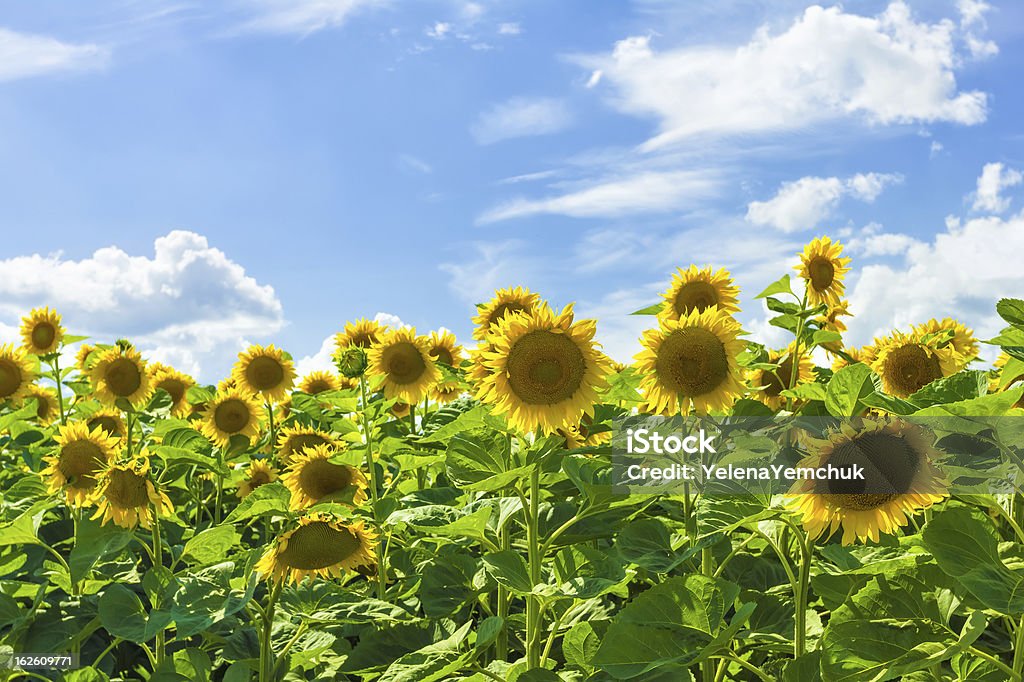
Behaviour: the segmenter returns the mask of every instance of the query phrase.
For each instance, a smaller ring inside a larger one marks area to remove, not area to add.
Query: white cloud
[[[452,25],[449,23],[437,21],[433,26],[429,27],[425,30],[426,35],[434,39],[441,40],[445,38],[452,31]]]
[[[944,147],[940,142],[933,140],[930,145],[930,158],[934,158],[940,154],[943,151]]]
[[[994,41],[988,40],[983,40],[978,38],[972,34],[967,34],[966,41],[971,56],[975,59],[985,59],[996,55],[999,51],[998,45]]]
[[[206,238],[193,232],[175,230],[155,240],[153,257],[131,255],[116,247],[104,247],[82,260],[63,259],[62,254],[19,256],[0,261],[0,318],[12,324],[32,307],[47,305],[58,309],[71,333],[87,334],[99,342],[110,342],[119,337],[131,338],[151,358],[167,360],[181,369],[202,375],[211,372],[225,372],[247,337],[264,337],[281,329],[284,323],[281,303],[270,286],[259,284],[220,250],[210,247]]]
[[[982,91],[959,92],[953,72],[958,62],[955,44],[956,25],[947,19],[931,24],[916,21],[904,1],[895,0],[879,15],[871,17],[844,12],[841,7],[810,6],[786,31],[774,34],[767,28],[759,29],[747,44],[739,46],[716,45],[655,51],[649,37],[631,37],[618,42],[610,55],[577,57],[575,61],[592,70],[600,69],[614,95],[613,104],[626,113],[657,117],[661,133],[644,145],[647,149],[708,135],[759,133],[800,129],[814,124],[852,117],[880,124],[944,121],[970,125],[985,121],[987,97]]]
[[[983,0],[958,0],[957,7],[961,17],[961,26],[968,27],[978,23],[984,25],[985,21],[984,16],[987,12],[991,10],[991,6]]]
[[[524,241],[513,239],[495,242],[477,242],[472,244],[472,253],[462,261],[442,264],[438,267],[449,275],[449,286],[456,295],[463,300],[474,304],[490,299],[496,289],[512,286],[525,285],[537,291],[535,267],[537,259],[526,252]]]
[[[334,334],[328,336],[323,340],[319,349],[315,354],[305,356],[296,361],[295,365],[298,376],[302,377],[314,371],[327,371],[332,372],[336,370],[332,361],[332,356],[335,350]],[[376,321],[394,328],[399,328],[407,326],[398,316],[383,312],[378,312],[373,319]]]
[[[398,158],[398,167],[404,171],[425,174],[429,174],[433,172],[433,167],[425,161],[417,157],[410,154],[400,154]]]
[[[887,186],[901,181],[902,177],[896,174],[866,173],[843,179],[837,178],[805,177],[792,182],[783,183],[774,197],[766,201],[754,201],[749,204],[746,219],[756,225],[769,225],[785,232],[794,232],[812,229],[831,215],[843,196],[851,196],[865,202],[873,202]]]
[[[572,116],[566,103],[562,99],[537,97],[517,97],[493,106],[481,114],[471,128],[471,134],[478,143],[484,145],[507,139],[556,133],[566,129],[572,122]]]
[[[539,199],[514,199],[485,212],[476,222],[484,224],[539,214],[556,214],[574,217],[619,217],[632,214],[667,212],[693,207],[697,200],[712,195],[720,184],[715,174],[709,171],[645,171],[621,178],[604,179],[556,196]]]
[[[1018,170],[1004,167],[1004,163],[987,163],[978,179],[972,207],[974,211],[994,213],[1002,213],[1008,210],[1011,202],[1011,198],[1002,196],[1003,190],[1021,184],[1024,179],[1024,175]]]
[[[110,55],[108,48],[94,44],[75,44],[65,43],[48,36],[24,34],[0,27],[0,81],[7,81],[64,71],[80,71],[101,68],[108,63]]]
[[[596,70],[592,71],[585,85],[586,88],[590,89],[596,87],[600,83],[603,76],[603,72],[599,69],[594,69]]]
[[[501,35],[519,35],[522,31],[519,23],[511,22],[507,22],[505,23],[501,23],[498,27],[498,33]]]
[[[868,343],[873,336],[935,317],[953,316],[973,325],[980,338],[990,338],[1004,325],[995,313],[995,304],[1000,297],[1020,294],[1024,289],[1024,272],[1020,268],[1019,255],[1024,249],[1024,212],[1007,219],[992,216],[976,218],[964,223],[957,220],[949,220],[945,231],[938,233],[931,242],[917,244],[908,249],[902,264],[867,265],[863,267],[850,295],[852,318],[850,325],[851,339],[857,343]]]
[[[273,33],[288,33],[309,34],[323,29],[341,26],[357,9],[382,4],[383,0],[242,0],[242,5],[250,10],[255,15],[240,28],[251,31]]]

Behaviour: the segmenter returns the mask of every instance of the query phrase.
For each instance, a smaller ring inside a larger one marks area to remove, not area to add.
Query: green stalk
[[[126,447],[125,454],[126,458],[130,458],[132,452],[133,418],[132,420],[133,410],[129,409],[126,413]]]
[[[800,349],[801,338],[805,324],[805,315],[808,298],[808,288],[811,284],[808,282],[805,287],[804,293],[802,297],[793,354],[791,358],[791,370],[788,384],[784,388],[789,389],[794,388],[798,375],[801,347]],[[793,398],[787,398],[787,409],[792,412],[793,402]]]
[[[495,644],[497,660],[506,661],[508,657],[508,619],[510,603],[510,596],[507,588],[499,583],[497,591],[497,614],[502,620],[502,627],[499,633]],[[501,551],[507,551],[512,546],[506,522],[499,530],[499,541]]]
[[[59,363],[59,351],[54,355],[52,364],[57,392],[60,416],[60,420],[62,425],[66,424],[66,417],[62,389],[62,384]]]
[[[225,465],[225,448],[217,448],[217,462],[218,468],[216,473],[215,484],[214,517],[215,524],[220,524],[222,519],[222,509],[221,509],[223,493],[224,483],[223,469]]]
[[[267,606],[263,613],[263,626],[260,638],[260,653],[259,682],[270,682],[273,678],[273,671],[274,659],[271,639],[276,603],[281,591],[281,583],[274,582],[269,594]]]
[[[372,512],[380,543],[378,555],[377,578],[377,598],[383,600],[386,588],[386,546],[384,542],[382,523],[379,514],[379,493],[375,465],[372,452],[372,427],[369,420],[368,413],[369,406],[367,393],[365,376],[360,376],[360,388],[362,403],[361,416],[366,442],[366,449],[365,456],[372,501]]]
[[[794,657],[798,658],[806,652],[806,617],[810,588],[810,576],[811,554],[808,537],[805,531],[786,517],[785,524],[792,530],[799,545],[800,557],[797,579],[793,584],[795,604],[794,647]]]
[[[158,511],[154,505],[153,512],[153,525],[152,529],[153,549],[154,567],[163,567],[163,544],[160,531],[160,524]],[[156,635],[156,651],[155,653],[157,665],[163,662],[165,657],[166,641],[166,631],[162,628]],[[154,599],[154,611],[160,607],[159,600],[159,593]]]
[[[272,402],[268,401],[266,403],[266,407],[268,415],[270,457],[273,463],[276,459],[276,438],[274,418],[274,406]]]
[[[539,463],[531,471],[529,503],[527,519],[528,566],[530,574],[531,585],[536,586],[541,582],[541,564],[542,560],[538,528],[539,524],[540,474]],[[526,651],[529,670],[540,666],[540,643],[542,623],[542,617],[540,599],[531,593],[527,598],[526,631]]]
[[[1013,650],[1013,672],[1017,674],[1018,678],[1024,673],[1024,617],[1018,622],[1016,630],[1015,643]]]

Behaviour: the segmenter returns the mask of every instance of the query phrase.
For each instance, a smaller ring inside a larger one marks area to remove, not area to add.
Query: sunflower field
[[[577,320],[571,304],[559,310],[521,286],[500,290],[477,310],[471,351],[444,329],[426,335],[361,319],[336,334],[335,371],[297,376],[291,356],[271,344],[240,352],[232,374],[213,387],[144,357],[128,339],[104,342],[68,334],[57,311],[36,308],[23,319],[20,345],[0,345],[0,673],[5,679],[201,681],[558,682],[633,680],[667,682],[884,680],[1002,682],[1022,680],[1024,651],[1024,427],[1024,300],[1005,298],[996,307],[1007,328],[983,342],[958,319],[924,320],[857,348],[843,343],[849,311],[843,282],[850,269],[841,244],[823,236],[806,245],[795,273],[784,275],[757,296],[792,342],[770,349],[748,336],[736,319],[740,292],[725,269],[680,267],[659,302],[635,313],[650,321],[632,365],[617,364],[602,352],[597,320]],[[699,485],[650,494],[623,491],[611,477],[624,425],[657,418],[758,420],[784,434],[777,455],[822,466],[863,458],[887,482],[884,491],[821,487],[804,481],[765,495],[718,495]],[[952,440],[920,425],[924,419],[949,419],[996,460],[1001,487],[958,485],[976,476],[970,465],[943,465]]]

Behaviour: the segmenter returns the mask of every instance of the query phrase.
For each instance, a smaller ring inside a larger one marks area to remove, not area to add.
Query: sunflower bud
[[[341,373],[348,378],[359,378],[364,374],[368,366],[368,357],[365,350],[357,346],[351,346],[341,349],[335,356],[335,363]]]

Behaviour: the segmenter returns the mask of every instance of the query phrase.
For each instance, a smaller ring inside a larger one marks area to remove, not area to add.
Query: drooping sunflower
[[[458,367],[461,363],[463,356],[463,348],[458,344],[454,333],[446,329],[431,332],[428,343],[428,353],[432,360],[453,367]]]
[[[813,305],[826,304],[831,308],[838,307],[845,290],[843,278],[850,269],[848,265],[851,259],[841,257],[843,247],[841,243],[826,236],[818,238],[807,244],[801,256],[801,264],[795,267],[806,282],[808,302]]]
[[[596,432],[592,432],[593,420],[589,415],[584,415],[579,424],[568,426],[558,430],[559,435],[565,437],[565,449],[572,449],[605,444],[611,441],[613,435],[610,430]]]
[[[448,404],[458,399],[463,392],[463,386],[459,381],[452,379],[445,380],[441,379],[431,390],[429,395],[431,399],[440,404]]]
[[[28,387],[25,397],[26,400],[34,398],[37,402],[36,411],[36,419],[42,425],[48,425],[60,417],[60,410],[58,400],[55,389],[34,384]]]
[[[863,467],[864,480],[819,479],[798,481],[791,490],[789,506],[802,516],[802,522],[810,537],[830,536],[842,526],[844,545],[867,540],[878,542],[880,533],[891,534],[909,523],[910,516],[945,498],[948,484],[936,465],[941,454],[934,446],[935,438],[926,428],[896,418],[879,417],[843,424],[839,430],[830,433],[826,440],[809,442],[809,454],[797,466],[818,468],[830,464],[839,469],[852,470],[855,465]]]
[[[755,390],[753,397],[762,402],[774,411],[778,411],[785,404],[786,400],[781,394],[783,390],[814,381],[814,363],[805,348],[801,353],[794,384],[791,386],[795,345],[791,344],[785,351],[770,351],[768,362],[778,366],[775,370],[757,369],[748,371],[747,377],[751,387]]]
[[[135,348],[126,345],[109,348],[98,355],[89,371],[89,376],[96,398],[106,405],[113,405],[117,399],[122,398],[135,405],[145,402],[152,392],[152,385],[146,363]]]
[[[283,484],[291,491],[290,509],[300,510],[322,501],[332,501],[356,507],[366,501],[367,480],[360,470],[354,467],[330,462],[330,458],[336,454],[338,450],[326,445],[318,445],[304,450],[292,458],[288,468],[281,476]]]
[[[405,402],[397,401],[390,407],[389,411],[395,418],[402,419],[407,418],[411,411],[411,405]]]
[[[77,348],[75,359],[75,365],[83,374],[87,374],[92,365],[92,361],[95,357],[93,354],[96,349],[93,345],[83,343]]]
[[[150,464],[148,452],[144,450],[127,461],[109,463],[99,474],[91,501],[98,506],[93,519],[102,517],[101,526],[112,520],[116,525],[133,530],[138,524],[149,530],[156,515],[169,515],[173,513],[173,506],[167,495],[157,489],[150,476]]]
[[[218,446],[225,447],[233,435],[243,435],[251,440],[258,434],[262,408],[246,392],[236,389],[218,393],[209,402],[200,427],[202,432]]]
[[[640,340],[644,349],[636,355],[636,367],[642,377],[640,386],[650,412],[667,415],[688,414],[691,407],[699,413],[727,409],[744,390],[736,358],[743,350],[744,344],[738,337],[741,331],[740,325],[726,312],[717,308],[709,308],[702,312],[695,310],[679,320],[659,319],[659,327],[645,332]]]
[[[980,347],[972,329],[968,328],[962,323],[952,318],[946,317],[941,320],[931,319],[923,324],[912,326],[913,333],[919,337],[944,333],[952,335],[949,344],[959,357],[961,369],[978,356]]]
[[[55,311],[46,307],[33,309],[22,321],[20,331],[26,351],[35,355],[45,355],[55,352],[59,347],[63,339],[65,330],[61,325],[61,316]]]
[[[375,545],[376,534],[365,526],[361,520],[346,524],[333,515],[321,512],[310,512],[300,518],[296,527],[279,536],[258,562],[255,569],[265,579],[280,583],[289,581],[298,584],[308,576],[341,577],[345,571],[376,563]]]
[[[665,300],[659,315],[671,320],[677,320],[695,310],[702,312],[710,307],[715,306],[728,313],[735,313],[739,311],[738,298],[739,289],[734,284],[729,272],[723,268],[715,272],[710,265],[699,270],[696,265],[692,265],[687,269],[678,268],[672,279],[670,286],[662,295]]]
[[[247,350],[240,353],[232,373],[237,385],[248,392],[261,395],[266,401],[277,402],[281,401],[293,387],[296,374],[293,362],[285,356],[283,352],[272,344],[268,346],[251,345]]]
[[[23,350],[15,347],[11,344],[2,344],[0,348],[0,401],[9,401],[15,404],[19,403],[28,391],[36,376],[32,363]]]
[[[47,466],[41,472],[43,477],[47,479],[49,491],[53,494],[65,489],[68,505],[81,507],[87,503],[97,484],[97,476],[113,456],[119,440],[108,435],[98,427],[90,428],[86,422],[73,422],[61,426],[55,439],[56,447],[54,454],[44,457],[44,462]]]
[[[108,408],[101,408],[85,419],[85,423],[90,431],[98,427],[108,436],[113,437],[119,441],[125,438],[127,431],[127,426],[119,410]]]
[[[439,370],[432,361],[428,352],[428,340],[424,337],[416,336],[414,328],[404,328],[389,331],[383,334],[378,343],[369,350],[369,372],[383,377],[383,390],[386,397],[396,399],[414,404],[419,402],[430,388],[437,382],[441,375]]]
[[[153,389],[161,389],[168,393],[172,400],[170,408],[170,414],[177,417],[184,417],[190,412],[190,406],[187,399],[187,390],[196,384],[191,377],[172,368],[158,363],[151,363],[150,368]]]
[[[939,349],[935,340],[923,342],[917,336],[909,335],[896,331],[884,339],[876,340],[877,355],[871,366],[874,371],[881,377],[885,392],[895,397],[904,398],[908,397],[933,381],[957,373],[962,363],[951,345]]]
[[[569,304],[557,315],[546,305],[537,306],[532,312],[507,315],[498,322],[485,344],[474,351],[481,355],[487,374],[476,388],[478,399],[491,405],[496,414],[504,414],[510,425],[525,432],[541,428],[547,435],[567,425],[576,425],[586,413],[592,415],[599,391],[606,386],[606,377],[610,372],[610,361],[595,342],[596,322],[592,320],[574,321],[573,305]]]
[[[332,449],[340,448],[340,442],[328,432],[301,426],[291,426],[282,428],[278,435],[277,445],[280,461],[284,464],[290,463],[293,458],[308,448],[312,448],[316,446],[326,446]]]
[[[865,357],[864,349],[853,346],[841,348],[842,353],[849,357],[848,359],[842,355],[836,354],[832,363],[832,368],[833,372],[837,372],[841,369],[853,364],[861,363],[870,365],[870,361]]]
[[[305,375],[300,382],[298,387],[301,392],[310,395],[315,395],[320,393],[338,390],[342,387],[337,375],[332,372],[327,371],[317,370]]]
[[[363,317],[353,322],[346,322],[344,331],[335,335],[335,345],[337,350],[342,350],[350,346],[356,346],[361,348],[368,349],[377,343],[381,335],[388,330],[387,325]]]
[[[837,306],[829,307],[823,315],[819,315],[816,320],[821,330],[833,332],[841,334],[848,330],[846,323],[841,318],[850,316],[849,307],[849,301],[842,299]],[[825,350],[834,353],[838,350],[842,350],[843,345],[841,340],[837,340],[820,344]]]
[[[245,478],[236,491],[239,498],[245,498],[257,488],[263,485],[274,482],[279,477],[276,471],[266,460],[258,459],[254,459],[249,464]]]
[[[478,313],[472,320],[476,326],[472,337],[480,341],[485,340],[487,336],[498,323],[508,315],[512,313],[518,313],[531,314],[541,303],[540,296],[524,287],[516,287],[496,290],[494,297],[486,303],[478,306]]]

